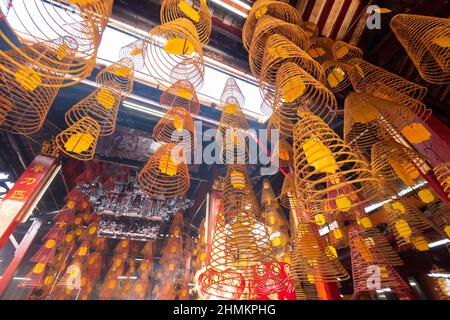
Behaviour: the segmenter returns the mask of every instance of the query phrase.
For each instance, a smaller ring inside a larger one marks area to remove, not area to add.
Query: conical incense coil
[[[256,197],[252,188],[252,184],[248,176],[247,170],[245,165],[228,165],[224,183],[224,196],[223,205],[226,212],[238,212],[242,210],[254,210],[251,212],[259,212],[259,206]]]
[[[263,289],[274,292],[284,289],[279,268],[275,261],[270,240],[265,226],[256,219],[254,211],[244,209],[233,213],[219,212],[211,247],[211,255],[206,266],[206,272],[199,278],[201,294],[209,298],[222,299],[251,299],[257,296],[255,291]]]
[[[152,198],[163,199],[173,198],[179,196],[184,196],[189,189],[190,181],[188,168],[185,161],[182,149],[174,144],[166,144],[158,149],[151,157],[140,173],[138,177],[139,184],[142,190]]]
[[[20,64],[21,68],[31,64],[39,68],[45,67],[46,64],[52,65],[51,71],[48,75],[52,79],[59,78],[63,86],[75,84],[90,75],[95,65],[96,56],[103,32],[108,22],[112,12],[113,0],[71,1],[65,1],[57,0],[55,4],[43,3],[39,0],[14,0],[5,20],[8,21],[14,36],[18,38],[20,43],[27,44],[51,40],[67,36],[75,38],[79,44],[76,55],[77,59],[62,62],[56,57],[49,57],[49,63],[35,62],[35,56],[41,55],[42,51],[35,47],[30,51],[24,50],[15,45],[12,38],[5,33],[0,32],[0,36],[15,50],[19,50],[23,60]],[[10,64],[1,63],[0,69],[11,74],[15,73]],[[0,56],[19,66],[5,52],[1,52]],[[48,87],[60,87],[54,83],[44,81],[41,86]],[[43,72],[40,77],[45,78],[46,76]],[[2,12],[5,9],[1,5]]]
[[[236,103],[224,104],[222,113],[216,134],[215,141],[220,147],[220,155],[225,163],[229,164],[233,164],[237,163],[242,164],[247,163],[249,159],[249,149],[248,151],[249,136],[247,132],[249,126],[240,106]]]
[[[353,71],[351,74],[351,81],[355,91],[360,92],[373,93],[376,89],[380,90],[379,85],[383,88],[390,88],[390,89],[414,99],[421,101],[425,96],[427,92],[427,88],[425,87],[409,81],[395,74],[391,73],[384,69],[369,63],[361,59],[356,58],[348,61],[349,64],[353,66]],[[396,96],[389,97],[395,101]]]
[[[101,88],[107,86],[118,87],[121,94],[126,97],[130,95],[133,91],[134,79],[134,64],[132,59],[128,58],[123,58],[118,61],[100,71],[96,77],[97,88]]]
[[[293,168],[294,164],[294,156],[293,149],[290,143],[289,143],[285,140],[280,138],[276,143],[274,152],[272,155],[272,163],[279,161],[278,162],[279,167]]]
[[[279,103],[274,111],[270,119],[270,123],[272,124],[275,129],[279,130],[280,134],[281,135],[288,138],[293,137],[295,124],[297,123],[298,119],[298,110],[291,108],[291,106],[283,103]]]
[[[290,5],[289,4],[277,1],[265,0],[254,3],[245,21],[242,33],[242,38],[244,47],[248,52],[251,45],[258,20],[265,15],[273,17],[294,24],[298,25],[301,21],[298,10]]]
[[[97,143],[101,128],[99,124],[93,119],[89,117],[84,117],[60,133],[55,139],[57,145],[60,150],[67,155],[73,158],[84,161],[90,160],[94,158]]]
[[[282,64],[277,72],[276,79],[274,108],[276,109],[279,104],[285,104],[289,109],[297,111],[308,111],[321,118],[327,123],[331,123],[335,115],[338,108],[337,102],[333,93],[309,74],[296,64],[292,62],[287,62]]]
[[[443,202],[438,202],[431,204],[428,208],[428,209],[432,214],[431,218],[435,225],[444,232],[447,236],[448,237],[450,237],[450,211],[447,205]]]
[[[53,263],[55,259],[57,243],[58,242],[54,239],[47,239],[45,242],[38,251],[34,254],[30,260],[30,261],[39,263],[38,262],[46,264]]]
[[[293,174],[287,174],[289,175],[285,175],[281,191],[279,196],[279,200],[282,206],[291,210],[292,206],[298,207],[297,197],[295,193],[295,179]]]
[[[84,118],[89,117],[96,121],[100,127],[100,136],[107,136],[113,134],[115,130],[120,104],[122,99],[119,88],[115,83],[111,83],[102,86],[68,110],[65,114],[65,120],[68,125],[72,125]]]
[[[363,56],[363,51],[359,48],[355,46],[345,42],[341,41],[337,41],[332,45],[333,59],[338,61],[345,62],[349,61],[350,59],[357,58],[362,58]]]
[[[178,80],[189,80],[195,88],[202,83],[205,71],[202,47],[198,37],[197,31],[191,21],[185,18],[180,18],[151,29],[146,39],[146,45],[144,48],[144,53],[145,65],[150,75],[163,87],[167,88]]]
[[[317,227],[307,223],[300,222],[296,228],[292,256],[292,267],[294,275],[298,280],[314,284],[318,282],[334,282],[343,281],[349,278],[348,273],[340,263],[335,248],[326,244],[325,240],[319,235]]]
[[[258,19],[258,20],[254,34],[252,43],[249,50],[249,61],[251,72],[255,77],[259,77],[262,64],[267,40],[270,35],[277,34],[283,36],[302,49],[306,51],[309,49],[309,39],[301,27],[297,25],[266,15],[265,15]]]
[[[333,50],[333,46],[335,42],[332,39],[324,37],[319,37],[312,43],[310,48],[307,52],[311,57],[312,58],[319,63],[322,64],[327,61],[332,60],[334,59]]]
[[[438,296],[440,300],[450,300],[450,282],[448,278],[448,272],[445,270],[434,265],[429,275],[428,276],[433,278],[433,281],[435,285],[433,289],[436,291]]]
[[[391,140],[389,141],[380,141],[373,145],[371,155],[372,159],[371,166],[374,173],[380,180],[384,186],[385,189],[392,189],[396,194],[408,187],[415,187],[423,177],[418,169],[426,163],[425,158],[413,150]]]
[[[450,162],[447,162],[433,169],[434,173],[435,174],[443,189],[448,195],[449,199],[450,197]]]
[[[175,107],[168,110],[165,114],[155,126],[153,130],[152,138],[157,142],[174,143],[182,147],[185,152],[192,150],[196,144],[196,140],[194,122],[188,110],[179,107]]]
[[[174,107],[179,108],[183,108],[190,112],[193,118],[194,118],[199,114],[200,110],[200,105],[195,89],[189,81],[185,80],[180,80],[175,83],[169,88],[161,94],[160,100],[160,104],[163,109],[168,110]]]
[[[323,63],[322,66],[325,76],[325,85],[328,89],[334,93],[343,91],[347,89],[347,88],[351,86],[350,75],[352,71],[352,67],[349,65],[343,62],[332,60],[328,60]]]
[[[403,47],[415,65],[421,77],[430,83],[443,84],[450,83],[450,47],[448,43],[450,24],[450,19],[424,16],[405,14],[398,14],[391,20],[390,25],[392,30]]]
[[[193,23],[198,33],[199,39],[202,44],[208,44],[211,32],[212,22],[211,14],[206,3],[206,1],[200,0],[193,1],[189,3],[183,0],[164,0],[161,7],[160,14],[161,23],[163,24],[180,18],[187,18]]]
[[[144,60],[143,55],[145,43],[145,41],[141,39],[139,39],[121,48],[120,53],[120,58],[122,59],[127,58],[132,60],[135,70],[142,70],[144,67]]]
[[[65,37],[48,42],[36,44],[32,46],[26,46],[19,50],[2,51],[0,65],[8,68],[8,72],[1,70],[0,75],[2,80],[0,86],[0,129],[17,134],[28,135],[35,133],[40,130],[62,84],[65,76],[69,72],[67,64],[74,59],[74,54],[77,47],[76,41],[70,37]],[[33,64],[26,60],[22,54],[26,54],[33,59]],[[55,71],[55,61],[63,65]]]
[[[228,78],[226,81],[224,88],[221,95],[220,101],[224,104],[237,104],[240,108],[244,107],[245,103],[245,98],[242,92],[235,79],[233,78]]]
[[[310,43],[314,42],[317,38],[319,33],[318,29],[317,24],[307,21],[301,21],[299,25],[304,31],[306,35],[310,42]]]
[[[275,89],[277,73],[281,66],[287,62],[291,62],[296,64],[314,78],[323,83],[324,77],[323,68],[304,51],[286,38],[278,34],[274,34],[267,39],[263,61],[259,81],[261,95],[267,105],[273,105],[275,93]]]
[[[374,247],[369,247],[360,232],[358,226],[352,226],[349,231],[351,254],[352,271],[353,279],[354,293],[372,292],[375,291],[389,288],[401,298],[406,298],[410,292],[410,288],[395,270]]]
[[[309,114],[300,114],[300,119],[295,128],[294,145],[296,184],[300,198],[308,209],[308,216],[313,219],[316,214],[322,211],[326,204],[341,211],[348,212],[354,207],[369,202],[377,196],[374,192],[375,188],[379,188],[379,181],[372,173],[367,163],[354,153],[350,147],[325,123],[319,117]],[[349,191],[347,186],[352,186]]]
[[[28,272],[24,278],[18,285],[19,288],[41,288],[43,285],[45,274],[47,267],[48,266],[44,263],[36,263],[32,269]]]
[[[141,277],[136,281],[132,290],[132,295],[133,299],[138,300],[145,300],[146,297],[150,286],[150,282],[147,276],[145,275],[141,275]]]

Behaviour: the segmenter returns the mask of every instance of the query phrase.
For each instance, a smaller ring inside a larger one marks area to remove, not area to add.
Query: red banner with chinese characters
[[[52,171],[52,169],[56,162],[56,159],[40,155],[38,155],[16,182],[12,188],[0,202],[0,248],[2,247],[13,231],[17,224],[21,222],[35,202],[36,198],[40,193],[41,188],[43,188]]]

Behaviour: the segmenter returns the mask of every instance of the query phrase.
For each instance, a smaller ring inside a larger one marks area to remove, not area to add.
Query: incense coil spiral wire
[[[163,109],[167,111],[172,108],[183,108],[190,112],[191,116],[195,118],[199,114],[200,110],[200,103],[197,96],[195,89],[189,81],[185,80],[180,80],[175,82],[172,86],[162,93],[160,99],[160,104]]]
[[[327,61],[333,60],[334,56],[333,47],[335,43],[332,39],[324,37],[320,37],[315,40],[315,41],[311,43],[311,48],[307,51],[310,56],[316,61],[320,64],[322,64]]]
[[[163,0],[160,12],[160,19],[162,24],[181,18],[187,18],[193,23],[198,33],[199,39],[202,44],[207,44],[209,40],[211,32],[212,22],[211,14],[205,1],[201,0],[192,1],[192,6],[187,2],[183,0]]]
[[[433,169],[433,170],[436,177],[440,183],[445,193],[447,193],[449,198],[450,198],[450,162],[447,162]]]
[[[235,79],[233,78],[228,78],[226,81],[224,88],[222,92],[220,100],[222,103],[229,104],[237,104],[241,109],[245,104],[245,97],[242,92]]]
[[[9,62],[0,64],[0,69],[7,73],[15,74],[11,67],[19,67],[31,64],[40,69],[46,66],[52,66],[49,74],[37,72],[41,78],[49,77],[53,80],[57,78],[63,81],[62,86],[70,86],[89,76],[95,65],[96,56],[103,32],[108,22],[112,12],[113,0],[95,0],[81,3],[56,0],[54,4],[46,3],[41,0],[14,0],[5,19],[9,24],[14,35],[20,43],[31,44],[38,42],[47,41],[68,36],[77,39],[78,45],[75,59],[67,61],[60,61],[57,57],[49,58],[48,62],[35,61],[35,57],[41,55],[38,47],[33,47],[29,50],[24,51],[14,44],[13,40],[5,33],[0,31],[0,37],[14,50],[19,52],[23,60],[19,62],[12,59],[4,52],[0,52],[0,56]],[[44,86],[55,87],[55,83],[43,81]],[[0,8],[4,12],[4,4]],[[56,87],[61,86],[59,83]]]
[[[450,50],[448,44],[448,38],[450,35],[450,20],[445,18],[441,18],[407,14],[400,14],[391,19],[390,26],[399,41],[404,48],[416,67],[421,77],[425,80],[431,83],[440,84],[450,83]]]
[[[282,103],[277,105],[277,108],[273,110],[273,113],[270,119],[271,124],[277,129],[278,129],[281,135],[288,138],[293,137],[294,129],[295,125],[298,120],[298,114],[297,110],[292,108],[286,104]]]
[[[353,87],[356,92],[366,93],[404,105],[408,106],[420,118],[425,119],[429,116],[430,112],[427,108],[421,101],[425,96],[427,92],[427,88],[407,80],[401,77],[369,63],[361,59],[356,58],[348,61],[348,64],[352,66],[352,71],[350,74],[350,79]]]
[[[188,110],[178,107],[174,107],[169,109],[156,125],[153,130],[152,138],[156,141],[166,143],[175,143],[181,147],[186,152],[192,151],[196,144],[196,140],[194,122]]]
[[[224,183],[224,197],[223,204],[225,212],[230,214],[244,210],[249,210],[255,214],[255,219],[259,214],[259,206],[256,197],[252,188],[252,184],[248,176],[247,170],[245,165],[228,165]]]
[[[287,62],[282,64],[277,72],[275,89],[274,108],[277,109],[279,104],[283,104],[292,111],[303,112],[307,111],[321,118],[325,123],[331,123],[335,115],[338,108],[337,102],[334,94],[295,63],[291,62]]]
[[[121,48],[120,53],[119,52],[120,59],[124,59],[127,58],[132,60],[135,70],[142,70],[144,67],[144,60],[143,55],[145,43],[145,41],[141,39],[139,39]]]
[[[394,269],[378,251],[377,248],[372,246],[366,242],[359,227],[356,224],[350,227],[349,233],[351,254],[352,275],[353,279],[354,293],[357,294],[388,288],[398,295],[400,299],[407,299],[411,289]],[[376,285],[372,282],[370,277],[373,273],[370,271],[375,265],[380,275],[378,284]]]
[[[307,36],[300,26],[266,15],[258,19],[254,33],[253,39],[249,51],[249,63],[251,72],[255,77],[259,77],[262,64],[267,40],[270,35],[277,34],[283,36],[297,46],[306,51],[309,49],[309,41]]]
[[[310,43],[314,42],[317,38],[319,33],[318,29],[317,24],[314,23],[309,21],[303,21],[298,25],[302,28],[310,42]]]
[[[280,138],[276,143],[274,152],[272,155],[272,163],[274,163],[278,161],[279,167],[284,168],[282,167],[293,168],[294,164],[294,155],[292,147],[286,140]]]
[[[437,202],[430,204],[427,208],[431,213],[431,218],[434,224],[441,230],[445,233],[447,237],[450,237],[450,211],[447,205],[443,202]]]
[[[40,130],[62,84],[68,69],[63,70],[59,67],[57,74],[53,61],[59,58],[58,62],[68,67],[74,56],[77,44],[74,38],[64,37],[49,42],[45,42],[23,47],[20,51],[16,50],[4,51],[0,60],[0,64],[8,69],[12,73],[1,71],[0,75],[2,79],[0,86],[0,114],[4,115],[0,126],[2,130],[23,135],[30,135]],[[32,64],[24,58],[23,54],[34,59]],[[10,59],[3,59],[7,55]]]
[[[123,58],[118,61],[100,71],[96,77],[96,82],[98,87],[107,86],[111,84],[118,87],[122,96],[127,97],[132,93],[134,84],[134,64],[132,59],[128,58]]]
[[[139,184],[143,192],[153,198],[162,199],[166,199],[184,196],[189,189],[190,181],[188,168],[185,162],[183,152],[181,148],[174,144],[166,144],[159,148],[151,157],[139,174],[138,179]]]
[[[372,148],[371,157],[372,157],[371,166],[374,173],[381,181],[385,189],[389,189],[398,194],[407,187],[415,187],[421,179],[421,175],[418,168],[426,164],[425,158],[413,150],[402,145],[394,141],[390,140],[391,141],[381,141],[374,144]]]
[[[304,113],[300,114],[300,118],[295,127],[294,142],[295,168],[295,182],[299,193],[299,197],[304,203],[309,218],[314,219],[315,215],[322,212],[325,204],[329,207],[336,207],[341,211],[347,212],[354,207],[369,202],[376,197],[375,188],[379,188],[380,182],[373,174],[367,163],[354,153],[351,147],[346,144],[331,128],[318,117],[313,115]]]
[[[351,86],[350,74],[352,70],[351,66],[343,62],[332,60],[328,60],[330,61],[325,61],[322,65],[324,72],[326,81],[324,83],[327,88],[334,93],[343,91],[347,89],[347,88]]]
[[[93,159],[95,152],[98,139],[100,132],[100,125],[93,119],[89,117],[84,117],[64,130],[56,136],[55,141],[58,147],[62,152],[71,157],[80,160],[85,161]]]
[[[277,1],[265,0],[261,0],[253,5],[245,21],[242,33],[242,37],[244,48],[249,52],[258,20],[265,15],[273,17],[293,24],[298,25],[301,21],[298,10],[290,5],[289,4]]]
[[[285,175],[281,191],[279,196],[279,200],[282,206],[286,208],[291,209],[293,206],[297,208],[298,204],[297,198],[295,194],[295,179],[293,174],[288,174],[286,175]]]
[[[86,117],[89,117],[95,120],[100,126],[100,136],[108,136],[114,133],[116,126],[116,122],[122,97],[120,87],[114,82],[112,83],[106,83],[68,110],[65,114],[65,120],[68,125],[71,125]]]
[[[288,62],[291,62],[296,64],[306,72],[310,74],[314,78],[323,83],[324,79],[324,74],[321,65],[312,59],[308,54],[286,38],[277,34],[273,34],[267,39],[261,71],[259,79],[259,84],[261,95],[267,105],[273,105],[275,92],[276,79],[277,73],[282,65]]]
[[[180,18],[151,29],[146,39],[146,44],[144,48],[144,60],[146,68],[150,75],[162,86],[166,88],[178,80],[188,80],[196,89],[203,81],[205,70],[202,47],[198,37],[197,31],[191,21],[185,18]]]
[[[342,62],[346,62],[352,59],[357,58],[362,58],[363,56],[363,51],[359,48],[355,46],[345,42],[341,41],[337,41],[332,45],[333,59]]]

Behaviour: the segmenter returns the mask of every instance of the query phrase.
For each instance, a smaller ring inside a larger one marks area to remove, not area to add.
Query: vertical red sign
[[[17,225],[25,216],[38,195],[40,190],[44,185],[52,168],[55,163],[56,159],[40,155],[38,155],[16,182],[12,188],[0,202],[0,248],[1,248]]]

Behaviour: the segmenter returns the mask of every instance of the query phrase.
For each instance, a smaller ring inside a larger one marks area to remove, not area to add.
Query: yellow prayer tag
[[[67,44],[63,44],[58,47],[56,56],[59,61],[61,61],[65,58],[66,58],[69,52],[69,48]]]
[[[167,42],[164,47],[164,49],[167,53],[171,54],[180,55],[187,55],[192,54],[195,50],[195,48],[193,44],[189,39],[181,38],[172,38],[167,41]]]
[[[175,176],[177,173],[177,163],[172,159],[171,155],[166,154],[161,157],[159,165],[159,168],[161,172],[168,175],[169,176]]]
[[[346,46],[342,46],[342,47],[338,49],[335,53],[335,55],[337,59],[341,59],[347,55],[349,53],[350,49]]]
[[[445,36],[443,37],[436,38],[431,41],[435,44],[444,48],[450,48],[450,36]]]
[[[428,130],[423,124],[419,123],[414,123],[410,125],[403,128],[401,132],[405,136],[408,141],[414,144],[419,144],[421,143],[429,140],[431,136],[431,134]]]
[[[266,6],[264,6],[260,8],[255,12],[255,18],[258,19],[267,13],[268,9]]]
[[[77,133],[73,135],[69,138],[69,140],[65,143],[64,147],[66,151],[71,152],[78,154],[80,154],[87,151],[92,145],[95,139],[91,134],[87,133]]]
[[[43,272],[45,267],[45,264],[43,263],[37,263],[33,269],[33,273],[35,274],[39,274]]]
[[[236,113],[238,109],[238,108],[237,104],[227,104],[224,108],[224,112],[228,114],[236,114]]]
[[[331,88],[335,88],[341,83],[342,83],[345,78],[346,74],[344,70],[342,68],[336,67],[328,74],[327,79],[327,81]]]
[[[322,141],[317,141],[314,139],[310,139],[305,142],[302,145],[308,163],[312,166],[317,170],[323,173],[335,173],[339,169],[331,151],[328,147],[324,145]]]
[[[294,78],[284,84],[282,88],[283,97],[286,103],[290,103],[294,101],[305,93],[306,89],[306,86],[303,80],[299,77],[294,77]]]
[[[199,22],[200,20],[200,16],[198,12],[187,3],[184,1],[179,1],[178,6],[179,9],[189,18],[193,21],[195,22]]]
[[[422,202],[426,204],[432,203],[435,199],[434,195],[433,194],[429,189],[426,188],[421,190],[418,193],[418,195]]]
[[[191,99],[191,92],[187,90],[183,89],[178,89],[177,94],[180,97],[184,99],[189,100]]]
[[[405,213],[406,211],[406,209],[402,203],[397,201],[397,202],[392,203],[392,208],[394,208],[394,209],[399,211],[401,213]]]
[[[399,219],[395,224],[395,228],[400,236],[404,238],[405,239],[409,239],[410,236],[411,238],[412,232],[412,231],[409,225],[406,220],[402,219]]]
[[[341,195],[337,197],[335,201],[336,203],[337,208],[344,212],[350,211],[352,204],[349,198],[348,197],[344,195]]]
[[[427,251],[430,249],[425,237],[421,236],[417,236],[410,239],[415,248],[419,251]]]
[[[132,69],[131,68],[127,66],[123,66],[123,67],[118,68],[114,70],[114,74],[117,76],[121,77],[125,77],[131,73],[132,71]]]
[[[115,98],[108,89],[100,89],[96,97],[97,101],[106,109],[111,110],[115,103]]]
[[[281,47],[269,47],[268,50],[269,55],[273,57],[274,58],[280,58],[285,59],[289,57],[288,52],[285,48]]]
[[[27,90],[31,92],[33,92],[42,82],[42,80],[40,76],[32,69],[28,68],[29,69],[25,69],[21,68],[15,75],[15,78],[17,82],[21,85]]]
[[[359,64],[355,64],[354,67],[360,76],[360,77],[364,79],[365,78],[365,74],[362,68]]]
[[[142,54],[143,52],[143,50],[138,48],[134,48],[136,49],[132,49],[131,54],[133,56],[137,56]]]
[[[309,50],[309,53],[312,58],[317,58],[325,55],[326,53],[326,52],[323,48],[319,47],[315,48],[313,48]]]

